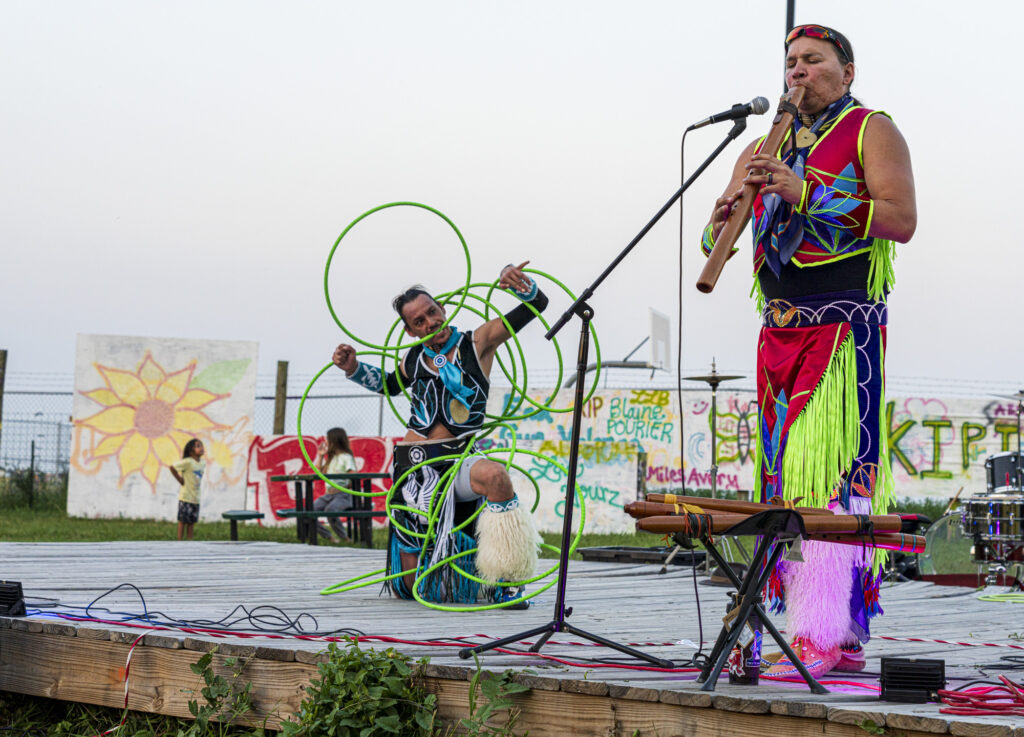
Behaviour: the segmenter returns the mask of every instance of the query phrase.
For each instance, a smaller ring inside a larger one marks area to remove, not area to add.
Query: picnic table
[[[351,481],[354,487],[365,493],[372,491],[372,480],[377,479],[389,479],[392,475],[385,473],[347,472],[343,473],[319,475],[314,473],[306,473],[270,476],[270,482],[291,482],[295,484],[295,507],[291,509],[283,509],[275,510],[278,516],[296,519],[297,536],[300,541],[313,545],[318,544],[317,517],[348,519],[350,538],[361,543],[366,547],[372,547],[372,518],[377,517],[386,517],[386,512],[373,510],[372,497],[353,494],[353,509],[337,512],[317,511],[313,509],[314,482],[323,478],[333,481]]]

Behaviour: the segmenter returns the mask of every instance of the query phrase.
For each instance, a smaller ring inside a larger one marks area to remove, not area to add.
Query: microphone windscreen
[[[751,101],[751,109],[753,113],[758,115],[763,114],[769,110],[769,101],[764,96],[758,96]]]

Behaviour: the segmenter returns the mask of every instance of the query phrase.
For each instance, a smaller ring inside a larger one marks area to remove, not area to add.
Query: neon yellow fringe
[[[783,498],[790,502],[802,497],[802,504],[822,508],[827,508],[833,490],[843,483],[844,476],[850,472],[853,459],[858,455],[860,437],[856,352],[851,331],[834,352],[830,363],[803,410],[790,427],[782,460]],[[888,441],[883,424],[885,402],[883,393],[879,405],[880,449],[871,510],[871,514],[886,514],[893,503],[895,494],[889,454]],[[886,550],[876,549],[872,558],[872,573],[877,576],[887,554]],[[754,490],[760,499],[761,476],[759,467],[755,469]],[[760,434],[758,434],[756,449],[759,464],[763,462]]]
[[[886,293],[892,289],[895,283],[894,262],[896,255],[895,245],[893,241],[875,238],[869,252],[869,270],[867,290],[869,301],[884,302]]]
[[[782,460],[783,498],[788,501],[803,497],[803,504],[821,508],[827,507],[831,493],[849,471],[859,445],[859,417],[857,398],[856,357],[852,333],[848,333],[845,339],[833,353],[830,363],[801,413],[791,425],[788,434]]]

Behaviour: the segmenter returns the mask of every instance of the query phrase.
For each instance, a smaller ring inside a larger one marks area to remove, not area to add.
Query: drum
[[[962,503],[962,527],[965,535],[978,537],[983,541],[1006,541],[1017,542],[1024,541],[1024,495],[992,494],[993,495],[970,497]]]
[[[977,574],[977,566],[973,558],[971,538],[963,536],[961,521],[961,514],[952,513],[944,516],[928,527],[925,533],[926,543],[926,551],[918,555],[919,572],[926,576],[968,574]]]
[[[1020,454],[1016,451],[992,454],[985,460],[987,487],[988,493],[1008,493],[1014,491],[1020,493],[1022,489],[1022,482]]]

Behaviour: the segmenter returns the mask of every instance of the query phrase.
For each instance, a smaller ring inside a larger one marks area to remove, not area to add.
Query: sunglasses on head
[[[851,60],[849,50],[845,48],[843,40],[834,32],[827,28],[816,25],[804,25],[795,27],[786,37],[785,44],[787,48],[793,41],[802,36],[825,40],[833,44],[839,51],[845,61]]]

